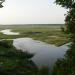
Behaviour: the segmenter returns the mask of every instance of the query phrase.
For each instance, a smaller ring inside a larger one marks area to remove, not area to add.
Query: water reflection
[[[8,29],[0,31],[1,32],[6,35],[19,35],[19,33],[17,32],[11,32],[11,29]]]
[[[51,66],[49,67],[53,66],[53,65],[56,61],[58,58],[62,58],[63,57],[65,53],[68,48],[67,45],[62,45],[64,46],[57,47],[53,45],[47,44],[43,42],[33,40],[32,38],[17,38],[19,39],[14,39],[13,44],[17,49],[21,49],[21,50],[30,52],[31,53],[35,53],[35,55],[32,59],[38,67],[45,66]]]

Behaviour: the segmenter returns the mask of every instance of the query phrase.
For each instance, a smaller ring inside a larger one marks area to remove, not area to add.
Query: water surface
[[[4,29],[6,30],[1,30],[0,32],[1,32],[6,35],[19,35],[19,32],[12,32],[11,29]]]
[[[55,63],[58,58],[63,58],[65,53],[68,48],[67,45],[65,45],[58,47],[55,46],[50,44],[46,44],[46,43],[34,40],[31,38],[16,38],[18,39],[14,39],[13,44],[17,49],[22,49],[20,50],[31,52],[29,53],[34,53],[35,54],[33,58],[32,59],[38,67],[47,66],[48,66],[52,67],[54,63]]]

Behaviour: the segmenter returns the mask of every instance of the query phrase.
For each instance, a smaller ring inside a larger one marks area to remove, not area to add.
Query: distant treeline
[[[0,25],[0,30],[5,29],[11,29],[16,28],[20,28],[33,27],[42,27],[55,26],[63,26],[65,24],[12,24],[8,25]]]
[[[22,26],[61,26],[65,24],[7,24],[5,25],[1,25],[0,26],[6,26],[7,25],[8,26],[12,25],[10,26],[14,25],[13,26],[17,25]]]

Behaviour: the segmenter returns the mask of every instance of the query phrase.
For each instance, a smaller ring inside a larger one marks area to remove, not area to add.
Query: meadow
[[[12,39],[19,38],[23,38],[27,37],[32,38],[36,40],[42,41],[50,44],[55,44],[53,45],[59,46],[64,44],[68,42],[69,42],[69,37],[68,39],[69,35],[64,32],[61,31],[61,26],[64,26],[62,25],[58,24],[60,25],[55,24],[51,25],[47,24],[48,25],[43,24],[45,25],[41,24],[43,25],[38,24],[40,25],[0,25],[0,30],[9,29],[10,29],[14,32],[18,32],[21,34],[19,35],[5,35],[0,32],[0,39]]]

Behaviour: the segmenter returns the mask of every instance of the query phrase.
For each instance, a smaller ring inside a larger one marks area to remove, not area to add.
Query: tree
[[[71,9],[71,8],[75,7],[75,0],[56,0],[55,3],[62,6],[63,7]]]
[[[4,7],[3,6],[2,3],[6,1],[4,0],[0,0],[0,8]]]
[[[67,8],[68,10],[65,20],[65,25],[67,29],[67,31],[70,35],[71,45],[70,45],[68,50],[67,51],[65,55],[65,58],[61,59],[58,60],[55,65],[52,73],[54,74],[52,75],[75,75],[75,0],[56,0],[56,2],[55,0],[56,4],[58,4],[62,6],[63,7]]]

